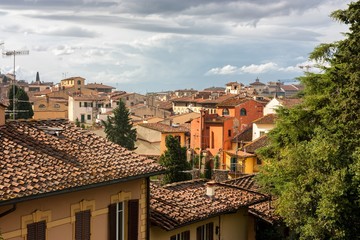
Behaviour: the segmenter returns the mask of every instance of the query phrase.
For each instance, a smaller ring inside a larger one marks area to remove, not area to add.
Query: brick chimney
[[[1,103],[0,104],[0,126],[5,125],[5,112],[6,106]]]

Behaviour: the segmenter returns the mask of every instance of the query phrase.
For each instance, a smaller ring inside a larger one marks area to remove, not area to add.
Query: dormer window
[[[229,115],[229,111],[226,107],[224,110],[223,108],[222,115],[224,116],[228,116]]]

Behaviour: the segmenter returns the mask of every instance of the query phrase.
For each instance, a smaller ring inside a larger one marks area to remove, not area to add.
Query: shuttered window
[[[125,202],[118,202],[120,203],[111,204],[109,207],[109,240],[125,240]],[[139,200],[129,200],[127,206],[127,217],[128,215],[127,224],[127,231],[128,239],[134,240],[138,240],[138,224],[139,204]]]
[[[128,203],[128,233],[129,239],[133,240],[137,240],[138,238],[138,225],[139,217],[138,219],[139,211],[139,200],[135,199],[137,200],[129,200]]]
[[[90,240],[90,227],[91,215],[90,210],[86,210],[86,211],[77,212],[75,215],[75,240]]]
[[[203,225],[197,228],[197,240],[213,240],[213,233],[214,229],[213,227],[213,223],[209,223],[205,225]]]
[[[174,235],[170,237],[170,240],[190,240],[190,231],[186,231],[182,232],[178,234]]]
[[[45,240],[46,238],[46,223],[45,221],[41,221],[39,222],[38,222],[30,224],[27,225],[27,240]]]

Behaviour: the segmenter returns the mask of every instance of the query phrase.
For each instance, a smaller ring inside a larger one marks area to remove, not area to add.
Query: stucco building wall
[[[15,211],[0,218],[0,222],[2,237],[9,240],[22,240],[26,239],[27,233],[27,224],[43,220],[46,220],[47,227],[46,232],[47,239],[60,240],[74,239],[75,229],[75,212],[91,209],[91,239],[108,239],[108,207],[111,203],[135,199],[139,199],[139,239],[145,239],[146,235],[146,184],[145,179],[132,180],[134,181],[115,184],[107,186],[58,195],[54,196],[17,203]],[[12,207],[12,205],[0,206],[0,212],[3,212]]]

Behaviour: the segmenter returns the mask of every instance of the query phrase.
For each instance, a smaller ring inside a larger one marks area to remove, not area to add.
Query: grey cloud
[[[80,37],[93,38],[98,36],[98,34],[96,32],[88,30],[83,28],[77,27],[73,26],[75,27],[61,28],[57,28],[49,30],[42,31],[38,32],[38,33],[46,35],[57,36],[61,36]]]

